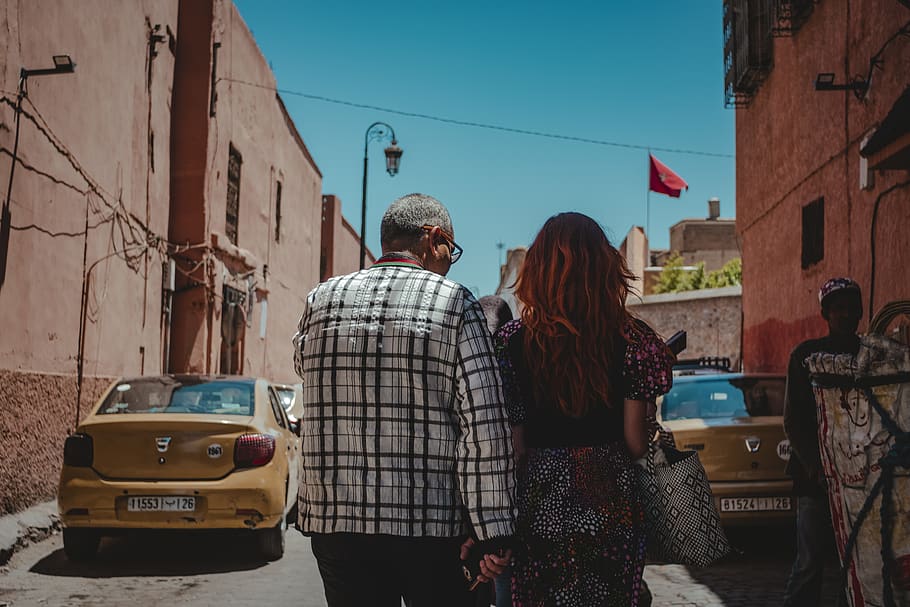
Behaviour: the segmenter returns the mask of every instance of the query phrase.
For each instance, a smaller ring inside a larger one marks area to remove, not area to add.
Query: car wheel
[[[96,555],[100,542],[101,536],[99,532],[93,529],[77,528],[63,528],[63,535],[64,551],[69,560],[76,561],[82,561],[92,559]]]
[[[284,553],[285,547],[285,532],[287,528],[287,521],[285,517],[282,517],[279,523],[274,527],[267,529],[257,530],[256,533],[258,547],[261,554],[267,561],[272,561],[281,559]]]

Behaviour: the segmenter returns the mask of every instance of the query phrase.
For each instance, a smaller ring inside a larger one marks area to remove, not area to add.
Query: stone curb
[[[49,501],[15,514],[0,517],[0,566],[6,565],[14,553],[32,543],[40,541],[51,535],[61,527],[56,501]]]

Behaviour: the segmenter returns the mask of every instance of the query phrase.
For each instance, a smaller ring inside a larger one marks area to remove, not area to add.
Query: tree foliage
[[[704,262],[699,262],[694,269],[685,269],[682,258],[678,253],[673,253],[664,265],[655,287],[655,293],[674,293],[709,288],[716,288],[741,284],[742,276],[742,266],[740,258],[732,259],[721,268],[710,272],[705,271]]]

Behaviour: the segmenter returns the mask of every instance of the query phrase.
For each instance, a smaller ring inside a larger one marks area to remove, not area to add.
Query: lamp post
[[[15,131],[6,198],[0,210],[0,289],[5,281],[11,224],[10,205],[14,174],[17,162],[22,104],[23,98],[27,96],[27,79],[31,76],[40,76],[75,72],[75,64],[68,55],[53,55],[54,68],[31,69],[21,68],[19,78],[15,110]]]
[[[366,129],[365,136],[363,171],[361,228],[360,237],[360,270],[364,269],[366,252],[365,239],[368,160],[368,146],[370,141],[381,140],[390,137],[391,143],[384,151],[386,159],[386,169],[390,176],[395,176],[399,169],[400,161],[403,151],[398,145],[394,130],[390,125],[382,122],[375,122]]]

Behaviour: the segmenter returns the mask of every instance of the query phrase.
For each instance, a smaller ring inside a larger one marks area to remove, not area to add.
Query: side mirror
[[[301,435],[301,421],[293,416],[288,416],[289,426],[290,430],[295,436],[300,437]]]

